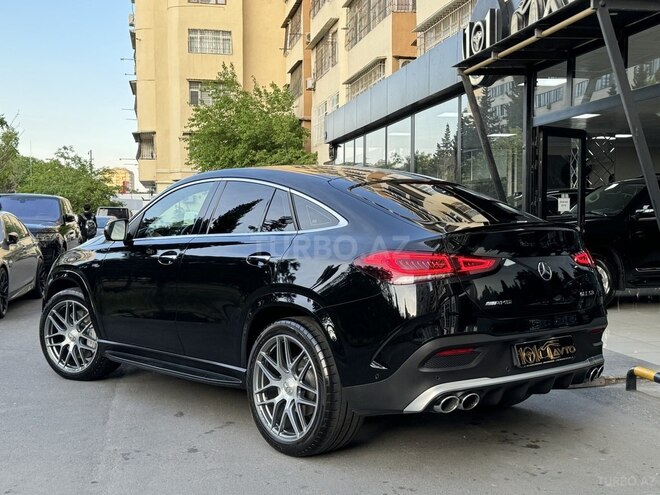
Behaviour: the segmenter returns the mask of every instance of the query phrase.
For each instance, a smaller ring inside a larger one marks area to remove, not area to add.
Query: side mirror
[[[76,221],[76,217],[74,215],[68,214],[64,214],[63,217],[63,221],[66,223],[74,222]]]
[[[19,239],[19,235],[17,233],[13,232],[7,234],[7,241],[9,245],[13,245],[18,243]]]
[[[106,240],[113,241],[126,241],[128,236],[128,221],[125,219],[118,219],[108,223],[104,230],[104,235]]]

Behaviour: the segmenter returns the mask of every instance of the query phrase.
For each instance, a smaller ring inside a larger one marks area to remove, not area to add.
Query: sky
[[[137,128],[133,109],[134,102],[129,85],[134,68],[131,58],[133,54],[129,36],[128,17],[132,10],[131,0],[34,0],[28,1],[0,0],[0,111],[21,133],[19,149],[22,154],[42,158],[52,157],[57,149],[65,145],[73,146],[77,153],[86,157],[92,151],[94,165],[98,167],[124,166],[136,172],[136,146],[131,134]]]

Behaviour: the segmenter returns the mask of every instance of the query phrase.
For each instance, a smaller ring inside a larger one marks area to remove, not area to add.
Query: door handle
[[[158,262],[163,265],[170,265],[174,263],[177,259],[179,254],[175,251],[167,251],[158,256]]]
[[[270,253],[255,253],[250,255],[246,258],[246,262],[251,265],[256,266],[262,266],[266,264],[270,261],[271,257]]]

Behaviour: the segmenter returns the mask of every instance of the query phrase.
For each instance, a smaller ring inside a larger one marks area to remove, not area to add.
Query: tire
[[[44,295],[47,273],[44,265],[41,261],[38,263],[37,270],[35,276],[35,287],[28,293],[28,297],[34,299],[42,299]]]
[[[98,342],[96,320],[82,292],[78,289],[68,289],[54,295],[45,305],[40,322],[39,332],[42,351],[51,368],[62,377],[73,380],[86,381],[101,379],[119,367],[118,363],[113,362],[104,357]]]
[[[593,257],[595,262],[599,280],[603,289],[604,302],[607,307],[612,301],[615,294],[617,283],[616,273],[614,270],[614,264],[606,257],[595,253]]]
[[[8,309],[9,297],[9,284],[8,273],[5,268],[0,268],[0,319],[4,318],[7,313]]]
[[[279,320],[269,325],[257,339],[252,349],[248,365],[247,378],[248,399],[253,418],[262,436],[275,449],[287,455],[301,457],[315,455],[341,448],[351,441],[360,428],[363,418],[352,411],[344,397],[335,361],[326,339],[317,323],[310,317]]]

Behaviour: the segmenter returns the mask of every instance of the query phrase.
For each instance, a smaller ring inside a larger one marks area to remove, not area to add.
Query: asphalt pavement
[[[11,304],[7,317],[0,324],[0,494],[270,494],[374,494],[379,495],[432,494],[655,494],[660,494],[660,434],[656,426],[660,409],[660,399],[643,392],[626,393],[622,383],[588,389],[555,391],[505,411],[436,415],[393,416],[368,419],[355,443],[342,451],[312,458],[297,459],[278,454],[263,441],[253,423],[244,392],[199,384],[123,366],[106,380],[85,383],[63,380],[50,369],[41,353],[38,340],[39,301],[20,300]]]

